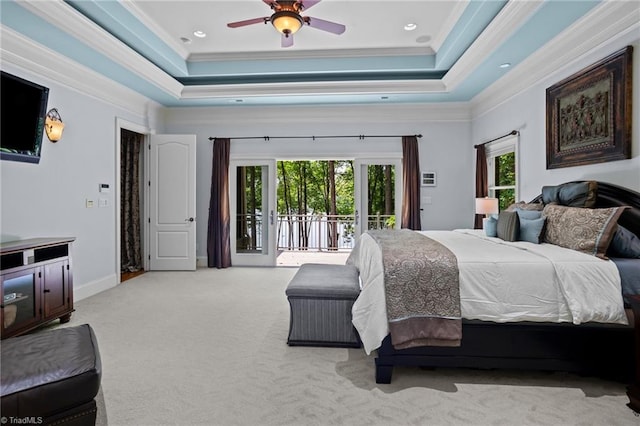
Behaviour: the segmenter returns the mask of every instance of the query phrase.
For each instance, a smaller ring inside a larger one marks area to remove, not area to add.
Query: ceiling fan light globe
[[[286,11],[278,11],[272,15],[270,20],[272,24],[279,32],[288,36],[288,35],[296,33],[303,25],[303,20],[300,15],[294,12]]]

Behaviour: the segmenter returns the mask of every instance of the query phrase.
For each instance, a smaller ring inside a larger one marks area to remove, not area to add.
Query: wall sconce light
[[[47,112],[45,123],[45,129],[48,139],[52,142],[57,142],[62,136],[64,128],[64,124],[59,113],[55,107]]]

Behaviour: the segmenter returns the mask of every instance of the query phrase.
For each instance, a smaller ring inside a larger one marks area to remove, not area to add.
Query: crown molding
[[[636,2],[618,1],[607,1],[601,3],[547,44],[519,64],[507,74],[473,98],[470,102],[474,119],[479,117],[500,105],[514,96],[525,91],[549,76],[572,67],[575,61],[597,48],[621,39],[627,39],[631,41],[640,39],[640,23],[638,19],[640,8]]]
[[[228,61],[236,60],[241,61],[271,60],[304,59],[356,58],[386,56],[386,57],[435,55],[435,51],[432,48],[424,46],[417,47],[383,48],[343,49],[322,50],[286,51],[271,51],[267,52],[261,51],[237,52],[201,53],[197,53],[189,55],[188,62],[205,62]]]
[[[185,86],[181,96],[183,100],[219,98],[236,98],[262,96],[329,95],[372,94],[383,94],[394,93],[398,94],[423,93],[440,93],[445,92],[445,88],[441,81],[433,80],[399,80],[397,81],[355,81],[272,83],[250,84],[213,85],[201,86]]]
[[[453,10],[442,27],[440,33],[435,36],[431,41],[430,45],[435,52],[439,51],[442,45],[445,41],[447,37],[455,26],[469,4],[471,2],[468,0],[457,0]]]
[[[530,1],[509,1],[498,14],[446,74],[442,80],[449,91],[453,90],[460,84],[466,80],[472,73],[494,50],[508,39],[517,29],[521,27],[542,4],[541,0]]]
[[[90,47],[129,71],[151,83],[173,97],[179,99],[182,88],[182,84],[123,43],[64,2],[60,1],[23,0],[19,4],[36,15],[77,39],[82,41]]]
[[[140,21],[143,25],[150,29],[156,35],[168,46],[182,57],[182,59],[186,61],[189,55],[189,52],[184,45],[180,43],[171,36],[167,32],[145,13],[138,6],[135,1],[129,0],[120,0],[121,5]]]
[[[255,124],[268,124],[281,123],[285,124],[290,122],[327,124],[342,123],[367,122],[399,124],[400,123],[422,125],[428,122],[469,122],[471,118],[470,109],[467,103],[447,103],[443,104],[409,104],[377,105],[373,104],[361,105],[336,105],[320,106],[316,105],[265,107],[249,107],[245,106],[241,108],[219,107],[174,107],[165,109],[165,125],[202,125],[211,126],[244,125],[248,122]]]
[[[160,110],[161,106],[157,103],[134,91],[54,51],[4,26],[0,26],[0,36],[2,40],[0,51],[3,63],[7,63],[70,88],[85,95],[94,97],[106,103],[140,117],[146,117],[152,109]]]

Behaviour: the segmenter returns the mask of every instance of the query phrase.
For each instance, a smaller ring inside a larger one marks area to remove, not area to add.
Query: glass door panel
[[[275,266],[275,160],[244,160],[231,162],[230,174],[231,231],[232,265]]]

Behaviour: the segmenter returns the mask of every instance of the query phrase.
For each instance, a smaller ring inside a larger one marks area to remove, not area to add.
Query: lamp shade
[[[52,108],[46,115],[44,128],[48,138],[52,142],[57,142],[62,136],[64,128],[64,124],[56,108]]]
[[[284,11],[279,11],[273,14],[271,18],[272,25],[281,33],[287,35],[296,33],[301,27],[303,23],[302,19],[299,14],[286,10],[282,10]]]
[[[475,210],[476,214],[484,214],[486,215],[499,213],[499,200],[496,198],[485,197],[483,198],[475,198]]]

